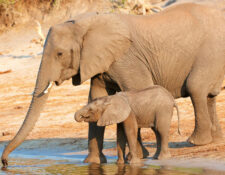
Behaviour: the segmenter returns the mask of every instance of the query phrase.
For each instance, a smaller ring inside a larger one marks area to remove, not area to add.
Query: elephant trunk
[[[85,120],[84,119],[81,114],[81,111],[78,111],[76,112],[74,117],[77,122],[81,122]]]
[[[45,66],[41,64],[39,71],[37,80],[35,88],[30,106],[25,119],[21,127],[15,137],[9,143],[5,148],[3,152],[1,157],[3,165],[3,169],[4,167],[6,168],[8,164],[7,159],[8,159],[8,155],[22,143],[31,131],[32,130],[40,115],[40,113],[48,97],[48,93],[50,89],[49,85],[51,84],[46,76],[47,75],[49,75],[49,69],[46,67],[50,64],[45,64]]]

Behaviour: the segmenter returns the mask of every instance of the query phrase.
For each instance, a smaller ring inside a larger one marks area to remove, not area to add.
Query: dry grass
[[[8,5],[13,4],[17,1],[13,0],[0,0],[0,5]]]
[[[42,19],[44,15],[48,14],[52,11],[54,10],[58,10],[61,6],[61,5],[66,3],[70,1],[70,0],[19,0],[0,0],[0,32],[8,31],[9,30],[13,27],[19,24],[25,23],[31,19],[36,18],[34,19],[40,18],[38,19]]]

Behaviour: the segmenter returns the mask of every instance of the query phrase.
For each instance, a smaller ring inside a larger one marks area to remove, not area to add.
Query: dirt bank
[[[93,11],[106,12],[111,11],[112,7],[111,1],[107,0],[31,0],[33,1],[27,0],[22,0],[16,1],[4,0],[2,3],[0,0],[0,32],[8,31],[17,26],[25,25],[23,24],[36,20],[43,24],[47,24],[52,25],[69,19],[78,14],[89,11],[89,12]],[[4,1],[7,2],[9,3],[4,3]]]

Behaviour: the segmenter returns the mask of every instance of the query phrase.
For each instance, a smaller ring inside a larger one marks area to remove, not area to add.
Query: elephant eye
[[[57,55],[58,57],[59,55],[59,57],[63,55],[63,53],[62,52],[58,52]]]

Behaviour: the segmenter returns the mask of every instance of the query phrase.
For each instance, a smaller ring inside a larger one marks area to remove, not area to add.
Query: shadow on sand
[[[188,142],[184,141],[185,142],[169,142],[169,148],[182,148],[189,147],[193,147],[194,145]],[[157,146],[156,147],[156,142],[146,142],[145,141],[144,146],[151,148],[156,148]]]

